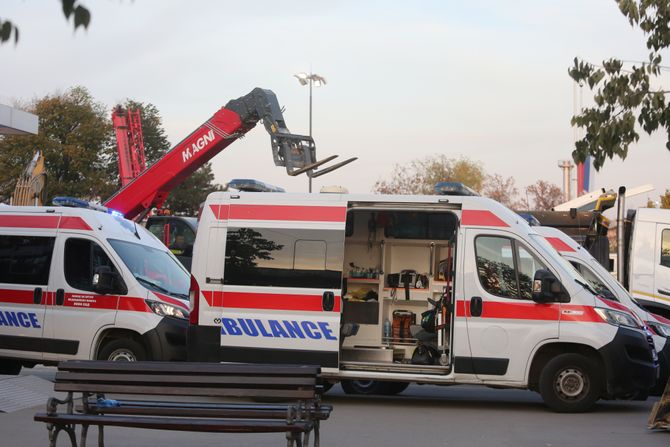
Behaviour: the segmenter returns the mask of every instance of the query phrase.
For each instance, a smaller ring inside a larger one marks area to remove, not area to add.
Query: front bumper
[[[186,337],[188,325],[188,320],[167,317],[163,317],[158,325],[153,329],[143,334],[143,341],[150,351],[149,360],[160,361],[182,361],[186,360]]]
[[[607,384],[605,398],[639,399],[645,399],[651,389],[656,383],[658,375],[658,366],[653,357],[652,349],[646,336],[641,332],[626,328],[620,327],[612,341],[599,349],[605,367]]]

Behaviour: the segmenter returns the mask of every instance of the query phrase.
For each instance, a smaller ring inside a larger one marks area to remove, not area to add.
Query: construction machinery
[[[281,108],[274,93],[269,90],[256,88],[248,94],[230,101],[209,119],[152,165],[130,180],[105,202],[105,206],[118,211],[127,218],[136,220],[140,218],[153,207],[161,207],[172,189],[180,184],[199,168],[232,143],[244,135],[261,120],[270,136],[272,152],[275,165],[285,167],[288,174],[293,176],[305,173],[310,177],[317,177],[332,171],[354,161],[356,157],[319,169],[317,169],[338,156],[333,155],[321,160],[317,160],[314,140],[310,137],[290,133],[285,123]]]
[[[10,200],[10,205],[23,206],[38,206],[43,205],[46,199],[46,191],[47,177],[45,167],[45,159],[43,153],[38,149],[17,181],[13,194]]]
[[[117,142],[119,173],[121,186],[125,186],[133,179],[139,176],[146,168],[140,110],[124,109],[121,105],[117,105],[112,112],[112,121],[115,131]]]

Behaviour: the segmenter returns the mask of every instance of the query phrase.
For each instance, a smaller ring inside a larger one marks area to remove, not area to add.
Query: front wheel
[[[546,405],[554,411],[564,413],[571,413],[584,412],[592,409],[601,394],[603,386],[599,365],[593,360],[580,354],[569,353],[559,355],[549,361],[541,371],[539,383],[539,391]]]
[[[128,338],[112,340],[106,343],[99,352],[97,360],[120,361],[141,361],[146,359],[146,353],[144,347],[136,341]]]

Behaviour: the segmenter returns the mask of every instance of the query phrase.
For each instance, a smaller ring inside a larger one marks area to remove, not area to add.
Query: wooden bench
[[[65,400],[50,398],[47,403],[47,412],[34,415],[34,420],[47,423],[50,446],[55,446],[60,432],[66,431],[73,447],[77,447],[75,429],[77,425],[82,425],[80,446],[85,447],[88,428],[93,425],[98,427],[98,446],[104,446],[104,426],[110,426],[199,432],[254,433],[285,432],[288,446],[308,446],[310,434],[314,430],[314,445],[319,446],[319,423],[329,417],[332,406],[320,403],[323,386],[319,366],[158,362],[68,361],[59,363],[53,390],[68,393]],[[231,402],[229,398],[247,398],[255,401],[270,400],[276,403]],[[134,400],[119,398],[118,395],[141,395],[142,399]],[[75,404],[75,393],[81,393],[81,403]],[[184,401],[175,400],[177,396],[191,398]],[[65,405],[64,411],[57,411],[60,405]]]

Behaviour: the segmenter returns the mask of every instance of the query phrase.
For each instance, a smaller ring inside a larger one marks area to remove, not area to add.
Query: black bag
[[[427,332],[432,333],[436,333],[436,320],[437,310],[436,308],[426,311],[421,314],[421,327]]]
[[[438,355],[436,351],[432,348],[423,344],[419,344],[415,349],[412,356],[411,361],[412,364],[425,365],[434,365],[437,363]]]
[[[392,274],[387,275],[387,277],[388,287],[393,288],[397,288],[399,285],[400,278],[400,274],[396,273]]]

